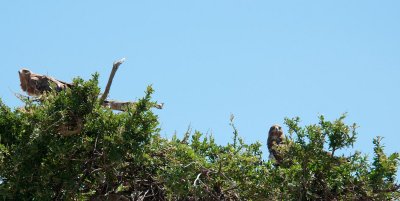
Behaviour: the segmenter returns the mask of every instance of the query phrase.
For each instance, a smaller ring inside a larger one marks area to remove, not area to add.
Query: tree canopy
[[[400,159],[399,153],[385,154],[381,136],[373,139],[374,155],[371,162],[365,154],[357,152],[346,155],[338,155],[338,150],[350,147],[356,142],[357,125],[346,125],[344,114],[336,120],[330,121],[321,116],[316,124],[301,126],[299,117],[284,120],[290,134],[286,136],[285,145],[279,148],[285,159],[279,165],[267,160],[260,147],[267,142],[245,143],[234,125],[234,117],[231,118],[232,140],[223,145],[216,143],[212,135],[205,135],[197,130],[193,132],[189,129],[182,139],[174,135],[171,140],[161,137],[158,118],[151,109],[156,103],[151,98],[153,91],[150,85],[143,96],[136,104],[128,105],[124,112],[115,112],[103,106],[98,85],[98,75],[94,74],[88,82],[76,77],[73,82],[74,88],[44,93],[37,101],[23,97],[24,107],[12,109],[0,101],[0,199],[7,200],[395,200],[400,199],[399,187],[395,178]],[[80,128],[79,133],[67,134],[76,127]]]

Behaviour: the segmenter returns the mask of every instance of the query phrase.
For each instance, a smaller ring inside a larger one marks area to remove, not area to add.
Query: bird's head
[[[29,83],[31,72],[30,70],[23,68],[22,69],[18,71],[20,80],[20,85],[22,90],[26,92],[30,93],[28,87],[29,89]]]
[[[283,135],[283,131],[281,126],[277,124],[274,124],[274,125],[270,127],[269,134],[269,136],[274,137],[279,137]]]
[[[31,73],[31,71],[27,69],[23,68],[22,69],[18,71],[20,76],[29,76]]]

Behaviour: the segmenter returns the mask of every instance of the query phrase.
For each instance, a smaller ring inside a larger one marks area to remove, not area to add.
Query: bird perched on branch
[[[55,90],[58,91],[64,90],[67,88],[71,88],[72,84],[61,81],[48,76],[36,74],[27,69],[20,69],[22,70],[18,71],[20,80],[20,84],[21,88],[23,91],[28,93],[28,95],[33,96],[39,96],[45,92],[47,91],[51,91],[52,87],[55,87]]]
[[[68,88],[73,88],[74,86],[73,84],[62,81],[49,76],[32,73],[30,70],[24,68],[18,71],[20,80],[21,89],[25,92],[30,96],[34,96],[39,97],[45,92],[53,90],[59,92]],[[126,111],[127,106],[136,104],[136,102],[132,102],[111,100],[107,100],[107,99],[114,76],[119,67],[125,60],[124,58],[114,62],[113,66],[106,88],[104,92],[99,99],[99,101],[103,106],[108,107],[114,110]],[[164,104],[155,103],[150,106],[158,109],[162,109]]]
[[[269,154],[269,159],[271,160],[275,160],[275,163],[278,165],[282,163],[283,159],[283,158],[278,149],[278,147],[282,145],[284,140],[284,134],[281,126],[276,124],[273,124],[275,125],[271,126],[269,131],[268,136],[267,144],[270,155]]]

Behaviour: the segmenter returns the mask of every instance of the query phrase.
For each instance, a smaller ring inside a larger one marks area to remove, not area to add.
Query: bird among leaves
[[[282,163],[283,159],[282,155],[281,155],[279,150],[278,147],[282,145],[285,137],[281,126],[277,124],[273,124],[275,125],[271,126],[269,131],[268,136],[267,144],[270,155],[269,154],[269,159],[275,161],[276,164],[278,165]]]

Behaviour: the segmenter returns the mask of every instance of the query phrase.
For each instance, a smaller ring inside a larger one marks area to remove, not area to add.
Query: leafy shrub
[[[260,142],[247,144],[240,138],[231,118],[231,125],[233,129],[233,142],[221,145],[215,143],[213,136],[205,136],[199,131],[187,132],[181,140],[176,135],[171,139],[162,138],[159,133],[158,120],[150,108],[156,103],[151,100],[152,88],[148,87],[143,98],[125,112],[117,113],[101,106],[99,102],[98,74],[94,74],[92,80],[84,81],[79,78],[75,79],[73,90],[45,93],[38,102],[24,98],[25,107],[12,110],[0,101],[0,176],[2,180],[0,187],[0,198],[7,200],[250,200],[393,200],[400,199],[399,186],[394,182],[400,158],[398,153],[385,155],[380,137],[374,139],[374,154],[373,161],[369,162],[366,156],[358,152],[345,156],[337,156],[337,151],[352,146],[356,140],[356,125],[349,126],[344,123],[345,115],[334,121],[327,121],[321,115],[318,124],[301,127],[299,118],[285,119],[289,132],[284,146],[278,148],[284,159],[283,163],[279,165],[264,160]],[[71,135],[62,135],[68,132],[78,128],[79,133]]]

